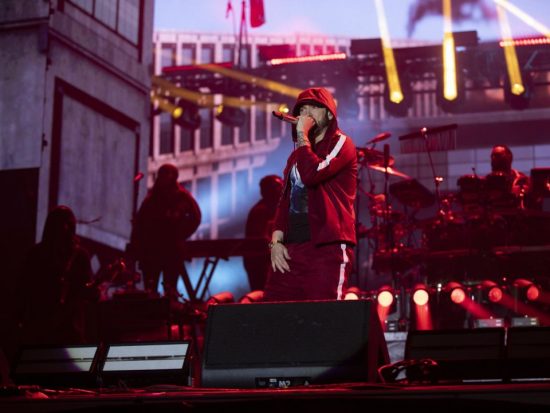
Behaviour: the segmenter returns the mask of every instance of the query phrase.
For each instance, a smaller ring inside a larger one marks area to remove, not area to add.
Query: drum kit
[[[543,247],[545,255],[550,249],[550,213],[532,208],[529,185],[515,187],[509,176],[501,173],[491,173],[484,177],[473,174],[461,176],[457,181],[457,191],[444,194],[431,191],[414,178],[397,169],[393,158],[385,146],[385,151],[377,151],[372,147],[358,148],[358,164],[367,169],[371,183],[371,192],[358,188],[368,196],[371,226],[359,232],[359,238],[367,238],[373,250],[373,269],[377,272],[406,271],[416,266],[437,262],[444,266],[446,271],[466,256],[473,263],[479,256],[488,257],[502,268],[502,263],[509,258],[505,251],[511,250],[524,252]],[[384,193],[374,194],[370,170],[385,173]],[[417,219],[416,214],[426,216],[426,212],[432,215],[425,219]],[[398,178],[396,182],[388,184],[390,177]],[[520,267],[526,266],[520,262]]]

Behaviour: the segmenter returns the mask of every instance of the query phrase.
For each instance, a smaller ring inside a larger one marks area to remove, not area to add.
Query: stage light
[[[97,385],[97,366],[101,352],[98,345],[68,345],[57,347],[25,347],[21,349],[13,372],[14,380],[18,385],[27,384],[50,386],[72,386],[76,385],[84,387]]]
[[[387,287],[382,287],[379,291],[377,295],[377,299],[378,305],[379,305],[386,308],[391,306],[393,304],[394,300],[394,296],[392,291],[391,288]]]
[[[510,85],[510,79],[507,75],[504,82],[504,92],[505,100],[513,110],[523,110],[529,107],[531,100],[533,92],[533,80],[531,74],[526,72],[522,72],[520,76],[522,80],[522,92],[518,94],[512,93],[513,86]]]
[[[344,295],[344,300],[358,300],[362,298],[363,294],[361,290],[357,287],[356,286],[352,286],[347,289]]]
[[[391,328],[395,328],[388,323],[388,318],[390,313],[394,310],[394,291],[389,285],[385,285],[380,287],[376,293],[373,297],[377,303],[377,311],[379,319],[383,326],[385,331]]]
[[[248,293],[239,299],[239,303],[244,304],[263,301],[262,300],[264,295],[264,291],[262,290],[256,290]]]
[[[424,285],[418,285],[414,288],[413,292],[412,297],[413,302],[418,306],[422,306],[426,305],[429,301],[429,293],[427,287]]]
[[[455,75],[456,93],[453,99],[446,98],[444,75],[444,73],[439,73],[437,77],[436,94],[436,100],[437,106],[447,113],[455,113],[459,112],[464,108],[465,94],[465,75],[461,70],[457,70]]]
[[[447,283],[443,290],[448,293],[451,301],[456,304],[462,304],[466,299],[466,292],[464,288],[460,283],[452,281],[452,282]]]
[[[423,284],[417,284],[412,291],[412,301],[414,305],[411,309],[411,314],[413,318],[413,324],[417,330],[429,330],[433,328],[433,324],[429,302],[430,298],[428,287]]]
[[[206,301],[206,305],[207,307],[211,305],[224,304],[233,303],[235,302],[234,297],[232,293],[228,291],[224,291],[226,292],[221,292],[212,296]]]
[[[178,105],[182,111],[180,116],[174,119],[174,123],[179,126],[186,129],[194,130],[200,127],[202,120],[198,110],[197,106],[185,103],[181,99]]]
[[[489,280],[485,280],[478,286],[481,290],[483,300],[487,300],[493,303],[498,303],[502,301],[503,297],[503,292],[502,288],[497,285],[494,281]]]
[[[134,343],[120,343],[107,345],[104,359],[99,365],[99,373],[102,383],[112,385],[123,383],[127,386],[143,386],[162,383],[185,385],[190,385],[190,356],[191,341],[169,341],[168,342]]]
[[[229,126],[236,127],[242,127],[246,120],[246,113],[242,109],[234,107],[223,105],[219,105],[216,110],[216,118],[221,122]]]
[[[540,288],[531,281],[526,279],[520,279],[522,278],[514,280],[513,285],[516,290],[518,299],[525,301],[529,301],[533,302],[538,300],[541,294]]]
[[[151,97],[151,101],[155,106],[152,113],[154,117],[164,112],[170,113],[174,119],[178,119],[183,113],[183,109],[178,105],[173,104],[171,100],[168,98],[153,94]]]
[[[386,79],[384,89],[385,90],[384,97],[384,109],[391,115],[397,117],[404,117],[408,116],[408,112],[413,103],[413,92],[409,75],[402,72],[400,76],[401,95],[391,96],[392,92],[386,93],[389,89],[388,79]]]

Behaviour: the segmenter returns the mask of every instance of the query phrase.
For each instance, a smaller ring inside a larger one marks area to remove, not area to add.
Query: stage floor
[[[18,395],[4,393],[0,399],[0,411],[5,412],[127,412],[181,412],[185,411],[218,412],[230,409],[242,412],[309,411],[313,410],[343,412],[374,411],[373,409],[412,411],[464,412],[464,410],[509,412],[550,410],[550,383],[523,382],[519,383],[485,383],[445,385],[419,385],[352,383],[298,387],[283,389],[211,389],[166,385],[157,385],[148,387],[122,390],[84,390],[74,389],[52,390],[34,388],[20,389]]]

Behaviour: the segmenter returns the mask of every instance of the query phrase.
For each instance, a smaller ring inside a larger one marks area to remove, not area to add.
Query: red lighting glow
[[[277,65],[307,62],[322,61],[345,60],[348,56],[344,53],[334,53],[332,54],[328,54],[309,56],[294,57],[282,58],[271,59],[268,64],[273,66]]]

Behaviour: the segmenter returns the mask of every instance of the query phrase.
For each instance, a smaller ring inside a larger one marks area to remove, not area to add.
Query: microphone
[[[293,124],[297,124],[298,120],[297,118],[291,115],[278,111],[272,111],[272,115],[277,118],[285,122]]]
[[[135,184],[136,183],[139,182],[144,176],[145,175],[141,172],[139,172],[134,178],[133,180]]]
[[[390,148],[389,144],[384,144],[384,153],[383,151],[384,157],[384,167],[386,168],[389,166],[390,162]]]
[[[376,143],[387,139],[391,136],[391,133],[387,132],[382,132],[368,142],[367,141],[367,145]]]

